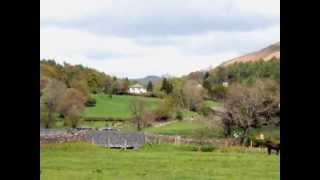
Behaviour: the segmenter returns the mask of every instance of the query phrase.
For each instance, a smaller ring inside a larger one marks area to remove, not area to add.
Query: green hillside
[[[134,98],[142,98],[146,103],[146,107],[151,109],[156,107],[158,103],[160,100],[156,98],[140,97],[135,96],[119,95],[113,95],[111,99],[107,94],[98,94],[93,96],[96,100],[96,106],[94,107],[88,107],[86,108],[84,113],[84,117],[103,117],[124,118],[130,118],[131,114],[129,108],[129,102]]]

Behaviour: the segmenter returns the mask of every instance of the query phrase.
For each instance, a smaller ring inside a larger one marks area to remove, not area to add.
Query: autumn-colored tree
[[[268,79],[265,80],[260,80],[256,81],[253,85],[249,86],[245,86],[237,83],[232,85],[228,91],[226,96],[225,105],[227,115],[224,119],[224,123],[233,124],[237,128],[242,129],[243,133],[241,140],[244,144],[253,127],[254,128],[260,127],[262,124],[271,123],[272,116],[276,114],[275,111],[277,111],[280,97],[278,85],[275,81]]]
[[[69,88],[64,95],[63,100],[60,104],[59,107],[59,112],[63,114],[65,118],[65,123],[70,126],[74,128],[78,126],[81,120],[81,113],[84,109],[84,104],[86,101],[86,97],[83,96],[82,92],[81,92],[78,90],[73,88]]]
[[[61,101],[63,97],[66,90],[66,85],[62,82],[55,79],[50,79],[48,83],[44,89],[43,90],[43,94],[40,99],[40,103],[43,111],[41,112],[46,114],[46,118],[43,114],[41,117],[43,118],[41,119],[44,124],[45,128],[50,128],[50,127],[53,123],[54,119],[53,118],[53,113],[57,112],[58,110],[59,104]]]
[[[72,80],[70,83],[70,88],[76,89],[77,90],[82,94],[82,98],[85,98],[83,99],[88,100],[90,95],[90,93],[88,85],[86,81],[82,80]]]
[[[183,88],[183,92],[185,101],[188,109],[194,111],[198,110],[198,109],[203,101],[204,90],[202,86],[197,81],[193,80],[189,80],[184,84]]]
[[[48,63],[43,63],[41,64],[40,65],[40,74],[47,77],[54,79],[62,80],[63,79],[63,75],[61,71],[56,67],[54,65],[46,64]]]

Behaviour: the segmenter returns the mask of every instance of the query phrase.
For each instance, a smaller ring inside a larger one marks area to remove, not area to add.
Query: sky
[[[81,64],[118,77],[140,78],[149,75],[167,75],[178,76],[185,75],[191,72],[215,67],[225,61],[243,54],[263,48],[280,40],[280,0],[133,0],[51,0],[40,0],[40,59],[54,59],[60,63]]]

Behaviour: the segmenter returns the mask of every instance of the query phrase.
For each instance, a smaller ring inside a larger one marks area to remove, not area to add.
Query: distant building
[[[199,85],[198,83],[197,88],[202,89],[203,87],[200,83]]]
[[[147,92],[145,88],[141,85],[140,84],[136,84],[134,85],[129,87],[129,91],[128,92],[132,94],[143,94]]]
[[[225,87],[228,87],[229,86],[228,82],[224,82],[221,84]]]

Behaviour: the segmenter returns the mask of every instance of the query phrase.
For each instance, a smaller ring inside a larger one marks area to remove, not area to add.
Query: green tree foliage
[[[63,63],[63,65],[61,65],[57,63],[53,60],[41,60],[40,63],[40,78],[45,77],[59,80],[65,83],[68,88],[72,87],[72,84],[76,81],[80,81],[87,86],[89,94],[90,93],[98,93],[103,91],[105,87],[105,81],[111,78],[111,77],[103,73],[91,68],[85,67],[81,65],[72,65],[67,63]]]
[[[136,126],[138,131],[142,130],[143,126],[143,115],[145,111],[145,103],[143,99],[138,97],[134,97],[129,103],[129,109],[134,117],[132,120],[133,120],[133,122]]]
[[[213,99],[220,101],[218,100],[224,100],[225,96],[226,96],[227,88],[222,85],[223,84],[218,84],[220,85],[216,85],[210,89],[209,93]]]
[[[147,85],[147,91],[149,92],[153,92],[153,84],[150,80]]]
[[[167,78],[163,78],[162,83],[161,89],[160,90],[165,92],[167,95],[171,93],[173,90],[173,85]]]
[[[167,97],[163,99],[164,100],[160,102],[155,110],[154,109],[155,120],[160,121],[165,121],[171,118],[172,114],[175,109],[175,104],[174,100],[171,96],[167,96]]]
[[[126,94],[128,92],[129,88],[130,82],[128,78],[126,78],[122,81],[121,86],[121,92],[122,94]]]
[[[203,84],[204,88],[210,90],[213,86],[220,85],[224,82],[228,82],[230,83],[237,82],[245,84],[253,84],[256,79],[265,78],[270,78],[274,80],[280,84],[280,60],[275,58],[272,59],[268,61],[261,60],[256,62],[244,63],[237,63],[230,65],[226,67],[220,66],[214,69],[204,76],[204,80]]]

